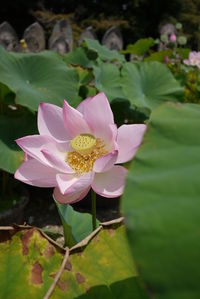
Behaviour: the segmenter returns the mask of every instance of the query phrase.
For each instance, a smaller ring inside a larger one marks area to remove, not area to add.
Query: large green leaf
[[[105,46],[100,45],[100,43],[96,40],[89,39],[85,39],[85,43],[88,49],[94,51],[96,51],[100,59],[104,61],[115,61],[124,62],[125,60],[124,56],[120,54],[120,53],[115,50],[110,50]]]
[[[166,55],[169,59],[173,58],[171,59],[175,58],[174,51],[169,49],[170,50],[164,50],[152,53],[151,55],[146,58],[145,57],[145,61],[155,61],[164,62]],[[177,47],[176,52],[180,57],[181,59],[185,59],[188,58],[189,53],[191,50],[187,48],[178,48]]]
[[[89,239],[79,244],[77,249],[70,250],[70,255],[63,272],[50,298],[66,298],[73,299],[77,298],[116,299],[142,299],[146,298],[145,294],[137,274],[130,252],[125,234],[125,227],[120,223],[116,223],[111,225],[100,227],[98,233]],[[34,228],[26,229],[18,229],[7,231],[0,231],[0,261],[1,265],[0,270],[0,298],[5,299],[28,299],[43,298],[54,279],[61,265],[64,254],[63,250],[51,243],[42,235],[40,231]]]
[[[89,59],[87,56],[86,52],[84,48],[78,47],[80,48],[75,48],[73,51],[68,53],[63,56],[64,61],[68,64],[77,65],[79,65],[86,68],[91,68],[97,63],[94,61]]]
[[[134,257],[140,273],[146,284],[147,288],[154,298],[165,299],[195,299],[200,298],[200,268],[199,264],[200,258],[200,174],[200,106],[193,104],[184,105],[169,103],[161,106],[153,112],[143,143],[136,156],[129,172],[125,192],[122,200],[128,231],[128,235]]]
[[[123,99],[124,95],[122,89],[120,85],[121,80],[119,68],[116,65],[112,64],[103,64],[99,67],[95,67],[94,69],[95,83],[96,88],[100,91],[101,91],[105,92],[109,100],[110,101],[116,98],[122,97]]]
[[[126,49],[126,50],[121,51],[122,53],[127,54],[144,55],[154,44],[154,40],[151,38],[146,38],[142,39],[139,39],[136,43],[132,44],[129,44]]]
[[[142,107],[146,107],[152,109],[159,105],[164,101],[173,101],[178,100],[179,96],[183,94],[183,89],[175,79],[172,74],[166,66],[158,62],[144,62],[137,65],[129,62],[124,65],[122,69],[122,88],[125,95],[131,102],[137,106]]]
[[[33,298],[44,298],[44,296],[53,281],[52,275],[58,271],[62,261],[63,256],[58,247],[57,248],[41,235],[41,234],[37,229],[31,228],[33,229],[28,229],[12,231],[0,231],[0,265],[1,263],[0,272],[0,299],[14,299],[18,298],[22,299]]]
[[[87,246],[83,251],[79,250],[70,256],[68,266],[61,276],[60,281],[61,285],[65,286],[65,290],[61,292],[58,284],[55,290],[55,295],[53,294],[52,298],[66,298],[67,293],[68,298],[91,299],[95,298],[100,299],[104,298],[107,299],[142,299],[146,298],[145,294],[137,277],[137,273],[131,256],[125,235],[125,228],[121,224],[115,225],[104,228]]]
[[[66,245],[66,246],[71,247],[82,240],[89,235],[92,231],[93,230],[92,225],[92,218],[91,214],[87,213],[82,213],[76,212],[73,208],[73,207],[68,204],[62,204],[56,203],[63,226]],[[99,224],[98,220],[97,222],[97,226]]]
[[[122,98],[115,98],[111,103],[111,107],[114,117],[115,122],[117,125],[119,127],[125,123],[130,124],[137,123],[141,124],[142,123],[147,119],[149,118],[149,114],[147,110],[141,108],[141,109],[131,106],[130,101],[126,99]]]
[[[71,105],[75,106],[79,103],[78,94],[78,84],[79,80],[78,75],[75,69],[70,69],[60,57],[55,53],[49,51],[36,54],[30,53],[21,54],[17,53],[9,53],[0,47],[0,82],[8,86],[16,95],[16,103],[25,106],[36,111],[40,102],[50,102],[58,105],[62,105],[63,99],[66,98]]]
[[[169,50],[164,50],[152,53],[152,54],[145,58],[145,61],[156,61],[161,62],[161,63],[165,61],[165,57],[168,57],[169,59],[174,57],[173,50],[167,49]]]
[[[33,114],[29,113],[25,113],[22,117],[21,115],[15,117],[9,116],[0,115],[0,168],[10,173],[14,173],[17,168],[24,158],[24,154],[19,148],[15,142],[16,139],[26,135],[31,135],[37,132],[36,123],[37,123],[36,118]]]

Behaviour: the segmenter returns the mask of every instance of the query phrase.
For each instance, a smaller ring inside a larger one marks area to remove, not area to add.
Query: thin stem
[[[3,86],[1,84],[0,89],[0,114],[3,114],[3,91],[2,90]]]
[[[3,102],[0,94],[0,114],[3,114]]]
[[[91,193],[92,209],[92,218],[93,232],[96,228],[96,194],[91,188]]]
[[[3,171],[2,172],[2,200],[5,200],[6,196],[7,187],[8,179],[9,176],[7,172]]]

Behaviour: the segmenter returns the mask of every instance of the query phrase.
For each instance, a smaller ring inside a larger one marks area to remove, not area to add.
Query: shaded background
[[[161,24],[167,22],[181,22],[183,25],[183,30],[188,39],[188,45],[195,49],[199,48],[200,42],[200,0],[169,0],[164,2],[157,0],[132,0],[122,1],[124,0],[115,1],[113,6],[113,0],[102,1],[100,0],[87,1],[57,0],[42,0],[38,1],[30,0],[15,0],[17,1],[7,0],[1,5],[0,14],[0,23],[7,20],[14,27],[20,38],[22,36],[25,28],[36,20],[40,22],[44,27],[48,36],[57,19],[64,18],[69,19],[73,30],[75,42],[80,34],[87,26],[92,25],[100,41],[107,28],[113,25],[118,25],[122,32],[125,45],[135,42],[137,39],[150,36],[156,38],[159,34],[158,29]]]

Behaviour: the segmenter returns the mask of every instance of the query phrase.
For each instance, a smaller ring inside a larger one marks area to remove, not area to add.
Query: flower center
[[[71,141],[71,147],[77,152],[81,154],[89,154],[93,149],[96,143],[96,139],[93,135],[87,134],[81,134],[79,135],[78,135],[74,138]]]
[[[90,171],[92,171],[94,163],[97,159],[104,155],[108,153],[109,152],[105,149],[105,145],[104,143],[101,139],[97,138],[96,139],[93,135],[87,134],[80,134],[71,140],[71,147],[75,150],[72,152],[68,152],[67,154],[66,161],[72,169],[73,169],[78,173],[83,174],[81,173],[86,173]]]

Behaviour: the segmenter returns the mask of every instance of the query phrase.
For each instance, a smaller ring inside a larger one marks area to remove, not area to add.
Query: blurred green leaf
[[[100,43],[96,40],[89,39],[85,39],[85,43],[86,47],[90,50],[92,50],[98,53],[99,58],[104,61],[115,61],[124,62],[125,60],[124,56],[119,53],[115,50],[110,50],[105,46],[100,45]]]
[[[126,49],[126,50],[121,51],[121,53],[126,54],[133,54],[138,55],[140,56],[145,54],[154,44],[154,40],[151,38],[146,38],[142,39],[139,39],[136,43],[128,45]]]
[[[9,88],[5,85],[1,83],[0,84],[0,101],[3,101],[7,95],[11,92]]]
[[[169,58],[173,58],[174,54],[173,56],[173,51],[171,50],[163,50],[161,51],[152,53],[147,57],[143,60],[148,61],[153,61],[164,62],[165,60],[166,55]]]
[[[36,118],[32,113],[27,113],[23,115],[14,116],[10,116],[0,115],[0,168],[10,173],[14,173],[24,158],[24,154],[15,142],[16,139],[26,135],[30,135],[37,132],[37,125],[36,127],[37,122]]]
[[[145,61],[154,61],[163,62],[165,61],[165,57],[168,56],[169,60],[170,58],[174,58],[173,50],[163,50],[161,51],[152,53],[151,55],[145,58]],[[185,59],[188,58],[190,50],[191,49],[185,48],[178,48],[177,47],[176,52],[180,57],[181,59]]]
[[[101,91],[105,92],[110,102],[112,99],[119,97],[123,98],[124,96],[123,91],[122,93],[121,82],[120,71],[118,67],[116,65],[112,64],[103,64],[99,67],[95,67],[94,69],[95,85],[98,90]]]
[[[188,48],[177,48],[176,52],[178,53],[181,59],[187,59],[189,55],[189,53],[192,51]]]
[[[91,71],[90,70],[79,67],[76,68],[76,69],[78,73],[79,77],[79,85],[85,85],[89,84],[92,79],[93,79],[93,75]]]
[[[84,48],[79,47],[79,48],[74,49],[73,51],[68,53],[63,56],[64,61],[68,64],[75,65],[79,65],[86,68],[90,68],[93,67],[94,64],[96,64],[95,62],[89,59],[86,52]]]
[[[65,97],[73,107],[79,103],[78,92],[78,76],[77,71],[66,66],[66,65],[62,59],[58,54],[48,51],[35,54],[31,53],[19,54],[21,53],[9,53],[0,47],[0,82],[8,86],[16,95],[16,103],[34,110],[36,111],[40,102],[50,102],[61,106]]]
[[[92,86],[88,86],[82,85],[81,87],[80,85],[79,94],[82,99],[85,99],[91,96],[93,97],[94,96],[98,93],[96,88]]]
[[[114,115],[114,120],[118,127],[124,124],[124,123],[128,124],[139,123],[143,123],[149,116],[149,115],[148,111],[145,111],[132,106],[129,100],[122,98],[115,98],[111,103],[111,108]]]
[[[199,282],[200,272],[199,262],[200,258],[200,243],[199,230],[200,208],[200,186],[199,182],[200,174],[200,106],[193,104],[180,104],[168,103],[161,106],[152,113],[150,122],[142,145],[132,163],[128,176],[124,195],[122,201],[122,205],[126,220],[128,236],[134,257],[140,273],[148,289],[155,299],[177,298],[196,299],[200,297],[200,286]]]
[[[129,62],[130,63],[125,63],[122,69],[122,76],[121,83],[123,92],[126,98],[128,98],[131,102],[133,104],[140,107],[144,107],[148,108],[152,110],[165,101],[175,101],[179,99],[180,95],[183,95],[183,89],[166,66],[158,62],[144,62],[137,65]]]

